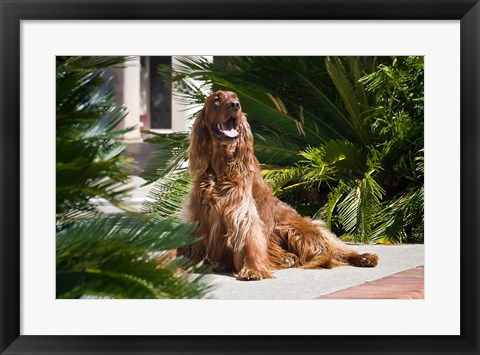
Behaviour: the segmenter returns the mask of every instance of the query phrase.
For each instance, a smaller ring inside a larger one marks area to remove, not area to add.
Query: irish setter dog
[[[200,241],[178,250],[179,255],[183,255],[193,261],[207,263],[216,271],[233,271],[238,280],[259,280],[273,277],[272,270],[290,267],[315,268],[330,268],[341,265],[351,265],[365,267],[375,267],[379,258],[374,254],[359,254],[337,238],[322,222],[300,216],[293,208],[273,196],[271,188],[262,177],[258,161],[254,155],[253,138],[248,122],[235,92],[217,91],[208,97],[202,110],[197,116],[192,129],[190,143],[189,170],[193,179],[193,188],[189,196],[185,211],[185,219],[196,224],[195,236],[201,237]]]

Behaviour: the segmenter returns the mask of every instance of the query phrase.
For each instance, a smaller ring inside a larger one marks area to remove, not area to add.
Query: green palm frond
[[[159,66],[158,71],[171,88],[173,97],[187,106],[193,106],[202,105],[208,93],[206,91],[210,91],[211,81],[207,79],[207,74],[214,64],[202,57],[190,56],[192,57],[177,57],[178,63],[171,66]]]
[[[373,170],[365,175],[363,179],[357,181],[357,183],[339,204],[339,210],[338,214],[340,222],[348,234],[356,235],[360,241],[364,242],[368,241],[371,236],[375,216],[379,213],[381,206],[381,200],[385,192],[381,186],[372,178]]]
[[[141,177],[150,182],[152,182],[167,175],[172,172],[186,168],[189,154],[189,133],[183,133],[161,134],[149,131],[145,132],[154,136],[144,141],[149,144],[151,144],[154,149],[148,161],[147,166],[143,172]]]
[[[414,240],[414,241],[423,240],[424,208],[423,209],[424,195],[424,187],[420,186],[409,191],[404,192],[392,199],[382,207],[382,213],[376,217],[378,223],[372,233],[371,241],[384,244],[396,244]]]
[[[181,219],[183,205],[187,194],[191,191],[191,186],[192,182],[187,170],[183,169],[170,173],[163,177],[158,179],[150,190],[145,201],[142,206],[142,210],[154,221],[169,220],[177,221]]]
[[[422,154],[415,157],[416,167],[415,169],[422,178],[424,175],[424,151],[423,149],[419,151],[419,154]]]
[[[310,147],[299,153],[304,159],[300,161],[302,167],[304,172],[302,178],[303,184],[312,183],[316,183],[320,189],[320,182],[331,179],[334,173],[334,168],[332,168],[336,161],[328,161],[325,156],[324,146],[320,147]]]
[[[77,57],[57,57],[56,62],[56,100],[57,116],[62,113],[69,112],[89,112],[94,111],[98,108],[106,108],[111,107],[114,102],[114,95],[108,83],[111,79],[111,75],[105,71],[107,68],[118,67],[123,67],[128,64],[128,57],[75,56]]]
[[[306,124],[309,128],[320,136],[320,140],[336,138],[345,139],[350,133],[346,129],[344,109],[337,100],[335,91],[331,90],[331,81],[326,69],[323,57],[228,57],[228,61],[233,63],[231,72],[235,71],[241,79],[235,78],[236,83],[262,88],[266,92],[270,92],[273,96],[281,98],[290,114]],[[247,77],[248,81],[243,78]]]
[[[127,58],[121,57],[57,57],[56,98],[56,202],[57,228],[75,221],[72,217],[82,216],[82,212],[89,216],[97,210],[88,201],[93,198],[104,198],[117,205],[121,204],[122,197],[130,190],[123,186],[128,179],[129,173],[135,169],[130,158],[123,155],[126,145],[118,139],[131,129],[113,130],[126,116],[125,108],[116,106],[112,86],[112,77],[106,69],[112,66],[125,66]]]
[[[396,244],[404,242],[423,240],[424,226],[424,187],[423,183],[424,165],[423,148],[415,159],[416,184],[401,192],[389,200],[384,202],[380,213],[376,217],[377,223],[372,234],[372,240],[378,243],[389,244]]]
[[[151,220],[156,221],[169,220],[173,222],[182,220],[182,210],[186,195],[190,192],[192,182],[187,169],[189,152],[189,135],[186,133],[175,133],[173,134],[154,134],[153,138],[147,140],[155,149],[151,155],[146,169],[143,174],[143,178],[154,182],[146,197],[146,199],[142,204],[142,210]]]
[[[304,175],[305,171],[302,167],[298,166],[291,167],[285,168],[269,166],[262,166],[262,172],[263,176],[269,183],[272,188],[274,194],[277,195],[283,193],[287,189],[295,188],[299,184],[301,184],[296,181],[300,181]],[[293,185],[292,182],[296,182]]]
[[[260,161],[265,164],[272,164],[280,166],[289,166],[294,165],[300,160],[299,152],[303,147],[302,143],[291,140],[286,140],[275,132],[257,128],[255,135],[255,145],[254,143],[255,154]]]
[[[161,259],[163,251],[183,246],[195,241],[190,236],[194,226],[173,224],[167,221],[152,223],[146,219],[121,215],[90,219],[75,224],[57,233],[56,243],[57,277],[57,298],[78,298],[82,296],[94,296],[114,298],[196,298],[204,296],[210,287],[202,281],[203,270],[196,268],[197,276],[178,273],[177,266],[192,267],[179,259],[174,264]]]
[[[355,88],[359,88],[358,80],[354,87],[348,77],[346,69],[341,59],[337,57],[326,57],[326,68],[342,99],[346,109],[349,115],[346,118],[349,125],[355,132],[357,136],[364,146],[368,146],[370,142],[369,134],[364,123],[363,112],[367,111],[368,109],[364,90],[360,90],[360,96],[355,92]],[[357,74],[359,72],[357,60],[354,63],[355,67],[354,70]],[[359,100],[363,98],[363,102]]]
[[[337,207],[343,196],[354,188],[354,184],[345,182],[341,180],[338,185],[332,188],[327,197],[327,201],[324,206],[317,211],[313,218],[320,218],[325,221],[327,227],[331,229],[333,225],[334,212]]]
[[[310,147],[299,154],[306,159],[301,162],[308,166],[308,169],[319,170],[324,170],[328,167],[335,175],[335,179],[351,179],[363,176],[367,169],[367,153],[359,146],[347,140],[332,140],[318,147]]]
[[[263,167],[264,177],[271,183],[274,193],[280,194],[290,189],[302,188],[302,189],[314,187],[319,190],[322,182],[347,178],[362,177],[367,169],[366,156],[361,147],[354,144],[349,141],[337,141],[333,140],[318,147],[309,147],[297,154],[303,159],[293,166],[285,167]]]

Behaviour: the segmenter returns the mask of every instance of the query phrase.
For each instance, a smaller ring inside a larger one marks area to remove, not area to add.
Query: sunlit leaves
[[[339,218],[340,222],[345,229],[347,233],[357,236],[361,242],[367,242],[371,240],[372,228],[375,224],[375,216],[379,213],[381,206],[381,200],[385,192],[381,186],[373,179],[372,174],[368,172],[363,179],[358,180],[339,205]]]

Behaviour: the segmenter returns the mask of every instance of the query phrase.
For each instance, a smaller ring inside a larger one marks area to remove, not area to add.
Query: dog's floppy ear
[[[205,172],[208,167],[208,160],[211,153],[210,142],[211,138],[208,129],[205,125],[205,109],[202,109],[197,115],[195,119],[190,137],[189,166],[189,170],[192,176],[197,176]]]
[[[240,135],[241,133],[240,139],[238,143],[237,157],[244,165],[247,169],[252,170],[254,169],[256,160],[254,155],[253,144],[253,135],[251,131],[249,123],[248,123],[245,114],[239,124]]]

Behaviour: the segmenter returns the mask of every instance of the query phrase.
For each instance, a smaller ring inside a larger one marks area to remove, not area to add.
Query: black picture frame
[[[278,0],[198,0],[100,1],[0,0],[1,32],[0,53],[1,57],[0,140],[0,198],[1,261],[0,278],[1,297],[0,308],[0,354],[225,354],[354,354],[359,353],[372,354],[389,353],[479,354],[479,215],[478,211],[479,193],[479,159],[480,45],[480,6],[477,0]],[[86,20],[201,19],[207,20],[220,19],[228,20],[245,19],[282,19],[301,20],[314,19],[417,20],[461,20],[461,335],[455,336],[209,336],[20,336],[20,161],[21,157],[20,124],[20,21],[25,20]]]

